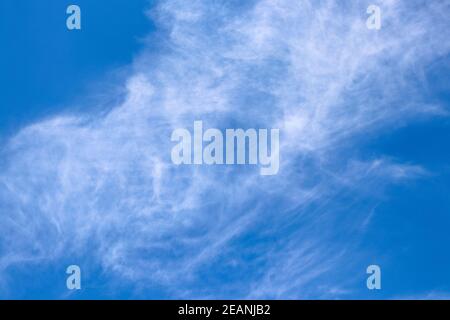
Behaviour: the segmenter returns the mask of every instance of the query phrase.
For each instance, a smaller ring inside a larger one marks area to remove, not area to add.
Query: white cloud
[[[117,276],[132,281],[144,280],[164,285],[174,296],[219,296],[234,292],[237,297],[300,296],[298,289],[309,285],[340,260],[347,246],[334,241],[334,235],[342,231],[327,224],[341,209],[338,199],[344,193],[355,200],[376,197],[368,191],[406,178],[420,176],[425,172],[420,166],[396,163],[383,157],[367,161],[358,160],[348,149],[356,137],[375,135],[413,120],[446,113],[442,106],[430,105],[418,91],[421,85],[413,76],[425,71],[430,62],[450,51],[445,36],[449,21],[440,12],[449,2],[426,3],[417,11],[410,2],[382,1],[383,27],[378,33],[365,28],[365,2],[260,0],[235,10],[229,1],[163,1],[148,14],[157,21],[167,41],[157,58],[148,48],[137,57],[127,83],[127,98],[104,116],[79,115],[55,117],[24,128],[5,147],[6,164],[0,169],[0,196],[3,222],[0,226],[0,271],[5,272],[8,267],[33,261],[58,261],[61,257],[89,255],[107,271],[114,271]],[[281,168],[279,175],[268,179],[259,176],[257,170],[241,168],[175,167],[170,163],[171,129],[189,126],[198,118],[213,127],[226,127],[231,123],[251,127],[279,127],[282,133]],[[238,274],[246,270],[252,274],[236,283],[221,284],[222,292],[211,290],[194,291],[197,277],[207,270],[226,267]],[[371,209],[366,212],[347,212],[345,228],[363,224]],[[260,239],[248,244],[236,240],[249,234]],[[318,292],[311,286],[308,292],[312,296]],[[270,243],[273,236],[278,242]]]

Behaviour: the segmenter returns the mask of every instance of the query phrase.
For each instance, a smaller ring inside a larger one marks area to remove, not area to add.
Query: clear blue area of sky
[[[0,82],[2,90],[2,100],[0,106],[0,136],[8,135],[32,120],[75,105],[88,91],[88,87],[116,68],[124,67],[131,62],[133,56],[140,48],[140,40],[151,31],[153,27],[144,12],[149,2],[145,0],[124,1],[120,0],[99,1],[81,0],[76,2],[82,9],[82,30],[69,32],[66,26],[66,8],[74,2],[46,0],[37,1],[23,0],[6,0],[0,2],[0,37],[1,41],[0,60]]]

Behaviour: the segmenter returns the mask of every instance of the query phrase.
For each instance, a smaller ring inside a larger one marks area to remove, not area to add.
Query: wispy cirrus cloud
[[[450,2],[380,1],[383,12],[383,28],[377,32],[365,28],[367,2],[261,0],[243,4],[236,1],[161,1],[161,2],[149,10],[149,17],[157,22],[160,32],[147,40],[164,39],[159,53],[151,46],[137,56],[126,84],[126,98],[103,116],[82,114],[55,117],[24,128],[3,149],[4,162],[0,171],[0,198],[3,222],[0,227],[0,272],[6,273],[17,264],[49,262],[56,263],[68,255],[88,259],[112,274],[112,281],[126,281],[142,286],[162,285],[171,297],[290,297],[334,297],[347,290],[339,287],[347,281],[344,268],[339,279],[330,279],[325,275],[351,253],[356,261],[358,255],[339,235],[356,236],[387,185],[423,176],[426,170],[419,165],[397,163],[385,155],[363,160],[352,150],[364,143],[364,137],[376,136],[414,120],[447,114],[445,106],[430,104],[417,88],[424,85],[419,76],[432,61],[448,53],[450,46],[444,35],[450,24],[443,14]],[[281,128],[281,172],[275,177],[262,177],[252,168],[173,166],[170,161],[170,133],[176,127],[190,127],[198,118],[211,127],[254,127]],[[345,201],[361,204],[355,212]],[[334,290],[320,290],[325,286]]]

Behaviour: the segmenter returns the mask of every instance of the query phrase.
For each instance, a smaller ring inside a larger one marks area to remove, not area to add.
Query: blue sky
[[[290,1],[286,0],[158,1],[57,1],[5,0],[0,3],[0,79],[1,89],[0,118],[0,299],[96,299],[227,298],[338,299],[450,298],[450,231],[450,151],[447,147],[450,136],[449,102],[450,43],[448,37],[450,1]],[[277,176],[260,176],[253,167],[197,166],[174,166],[170,160],[170,134],[174,128],[191,128],[195,119],[212,128],[280,128],[281,162]],[[68,31],[65,25],[67,5],[74,3],[82,8],[82,30]],[[373,263],[382,269],[382,290],[370,291],[366,288],[366,268]],[[82,271],[82,290],[73,291],[66,289],[66,268],[75,263]],[[368,4],[381,6],[382,28],[377,31],[365,28]]]

